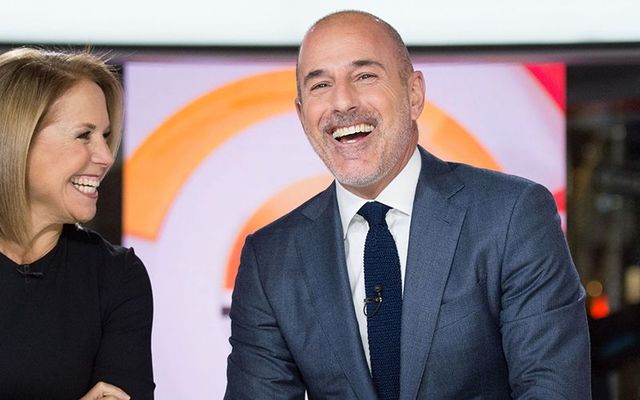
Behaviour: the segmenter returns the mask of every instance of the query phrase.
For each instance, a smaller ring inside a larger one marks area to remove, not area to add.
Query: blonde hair
[[[18,48],[0,55],[0,238],[24,245],[28,242],[29,207],[27,193],[27,168],[29,151],[33,136],[45,127],[51,117],[49,113],[52,105],[70,89],[80,81],[87,80],[94,82],[101,88],[105,96],[111,127],[111,134],[108,138],[108,145],[115,156],[120,143],[123,120],[123,98],[121,85],[114,70],[98,57],[85,52],[81,53],[67,53],[28,48]]]

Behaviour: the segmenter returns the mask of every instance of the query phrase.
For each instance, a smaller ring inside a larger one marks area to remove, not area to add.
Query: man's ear
[[[411,114],[412,121],[416,121],[419,117],[424,109],[425,95],[426,88],[424,77],[421,71],[413,71],[408,83]]]
[[[296,111],[299,119],[304,129],[304,123],[302,113],[302,103],[299,97],[296,97],[295,102],[294,100]]]
[[[300,101],[299,97],[296,97],[295,101],[294,101],[297,113],[299,118],[301,117],[301,99]]]

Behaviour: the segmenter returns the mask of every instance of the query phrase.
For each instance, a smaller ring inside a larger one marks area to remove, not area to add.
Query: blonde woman
[[[0,54],[0,398],[23,399],[152,399],[154,390],[150,345],[152,318],[152,298],[150,282],[144,266],[132,250],[112,245],[97,234],[78,225],[92,219],[95,215],[100,183],[112,165],[120,142],[122,125],[122,91],[116,76],[104,62],[89,54],[69,54],[22,48]]]

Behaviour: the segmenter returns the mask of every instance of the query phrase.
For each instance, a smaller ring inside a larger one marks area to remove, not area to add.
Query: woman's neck
[[[25,244],[20,244],[0,237],[0,252],[17,264],[21,265],[33,263],[47,254],[50,250],[54,248],[57,243],[62,231],[62,225],[51,225],[30,235],[30,240]]]

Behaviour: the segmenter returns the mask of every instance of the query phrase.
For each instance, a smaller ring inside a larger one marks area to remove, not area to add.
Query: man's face
[[[301,96],[296,103],[299,117],[308,138],[314,149],[332,173],[347,189],[364,198],[373,198],[378,195],[406,164],[413,153],[418,140],[417,131],[412,125],[422,111],[424,99],[424,84],[421,72],[401,74],[401,66],[395,44],[378,22],[362,16],[343,15],[320,24],[307,35],[300,49],[297,78]]]

